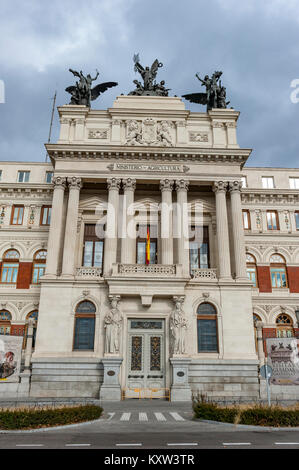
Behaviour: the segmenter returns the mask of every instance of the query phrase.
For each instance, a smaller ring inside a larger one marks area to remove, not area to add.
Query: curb
[[[55,430],[65,429],[69,429],[86,425],[88,425],[99,422],[104,420],[101,418],[95,420],[78,423],[73,423],[75,424],[57,426],[40,428],[36,429],[24,430],[1,430],[0,428],[0,434],[11,434],[28,433],[41,432],[45,432]]]
[[[196,421],[204,423],[218,425],[222,425],[236,429],[237,428],[241,429],[245,429],[261,431],[299,431],[299,427],[278,427],[264,426],[246,425],[229,423],[217,421],[198,419],[200,418],[194,418],[194,421]]]

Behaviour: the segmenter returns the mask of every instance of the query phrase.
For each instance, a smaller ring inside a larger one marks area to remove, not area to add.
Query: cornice
[[[229,148],[218,148],[182,147],[160,148],[162,147],[145,146],[138,148],[134,146],[112,145],[103,146],[78,143],[79,144],[46,144],[45,146],[52,161],[61,160],[79,161],[82,160],[136,160],[171,161],[183,161],[202,163],[219,163],[244,165],[251,152],[251,149]]]
[[[243,188],[241,194],[241,198],[242,204],[271,204],[281,205],[285,206],[285,204],[298,204],[299,200],[299,194],[298,190],[284,189],[273,189],[269,190],[261,189],[255,189]]]

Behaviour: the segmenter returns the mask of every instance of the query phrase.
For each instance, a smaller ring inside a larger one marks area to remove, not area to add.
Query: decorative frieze
[[[189,141],[197,143],[198,142],[208,142],[209,140],[209,136],[207,132],[191,131],[189,133]]]
[[[130,145],[165,146],[174,146],[174,139],[171,130],[174,126],[172,122],[164,120],[162,121],[157,121],[152,118],[148,118],[142,121],[134,120],[130,120],[126,121],[126,145]]]
[[[109,135],[109,130],[107,129],[90,129],[88,132],[88,139],[98,139],[100,140],[105,139],[103,140],[108,139]]]

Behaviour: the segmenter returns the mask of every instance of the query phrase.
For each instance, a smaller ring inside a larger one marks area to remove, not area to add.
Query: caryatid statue
[[[185,354],[185,335],[188,327],[188,323],[185,317],[185,313],[182,309],[182,305],[184,301],[184,296],[178,297],[174,295],[173,299],[175,303],[175,307],[170,316],[170,324],[171,340],[172,350],[173,354],[180,355]]]
[[[119,353],[120,349],[120,334],[123,320],[122,315],[118,307],[120,296],[115,295],[111,295],[109,298],[111,305],[111,309],[106,315],[104,319],[104,327],[106,331],[105,338],[105,354],[115,354]]]

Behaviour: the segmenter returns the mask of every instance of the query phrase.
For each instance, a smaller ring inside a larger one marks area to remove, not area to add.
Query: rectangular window
[[[272,177],[262,177],[262,187],[266,189],[273,189],[274,187],[274,178]]]
[[[50,225],[51,217],[51,206],[42,206],[41,212],[40,225]]]
[[[250,214],[249,210],[244,210],[242,211],[243,219],[243,226],[245,230],[249,230],[251,228],[250,219]]]
[[[98,267],[102,269],[103,267],[104,240],[104,238],[100,239],[98,237],[96,234],[96,224],[85,224],[84,235],[84,239],[83,262],[83,266],[90,267]]]
[[[244,175],[244,177],[241,177],[242,186],[243,188],[247,188],[247,179]]]
[[[4,283],[10,283],[14,284],[17,282],[18,270],[18,263],[6,263],[4,262],[2,267],[2,271],[1,282]]]
[[[32,283],[34,284],[38,284],[39,282],[40,277],[41,277],[44,275],[45,271],[45,263],[37,264],[39,263],[34,263],[33,274],[32,279]]]
[[[296,230],[299,230],[299,211],[296,211],[295,214],[295,218]]]
[[[271,278],[272,287],[275,288],[283,288],[287,287],[287,280],[285,268],[284,268],[272,267],[274,268],[270,268]]]
[[[18,206],[16,205],[12,207],[11,221],[11,225],[22,225],[23,221],[24,210],[24,206]]]
[[[29,179],[30,171],[19,171],[18,174],[18,182],[23,183],[29,182]]]
[[[189,241],[189,250],[190,266],[190,270],[191,274],[196,269],[202,269],[210,267],[209,258],[209,235],[207,226],[191,226],[190,228],[194,235],[192,241]]]
[[[197,319],[198,339],[198,352],[218,352],[217,335],[217,328],[216,319],[199,318]]]
[[[157,226],[153,225],[152,226],[148,225],[137,225],[137,231],[139,232],[139,236],[137,238],[137,247],[136,260],[137,264],[146,264],[146,256],[147,234],[147,229],[149,229],[150,237],[150,257],[149,264],[157,264]]]
[[[52,183],[53,173],[52,171],[47,171],[46,174],[46,183]]]
[[[94,344],[95,322],[95,317],[81,316],[83,317],[75,317],[75,330],[74,345],[73,350],[94,350]]]
[[[257,287],[257,283],[256,268],[254,267],[247,267],[247,275],[250,281],[252,282],[254,287]]]
[[[290,189],[299,189],[299,177],[293,177],[291,178],[290,176],[289,181],[290,185]]]
[[[267,226],[268,230],[279,230],[278,217],[278,215],[276,211],[267,211]]]

